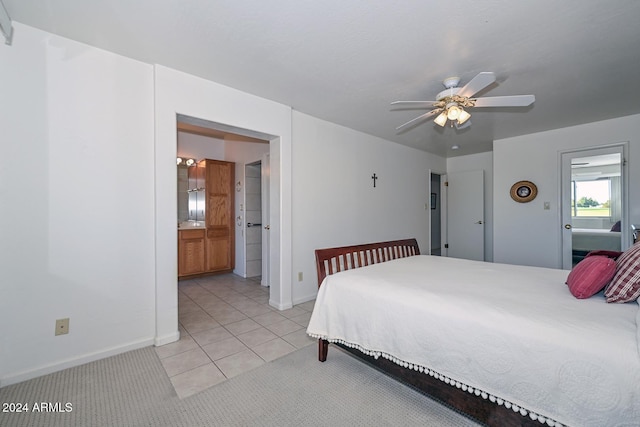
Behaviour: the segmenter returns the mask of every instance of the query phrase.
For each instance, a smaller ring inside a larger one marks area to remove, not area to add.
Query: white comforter
[[[556,422],[571,426],[640,425],[640,358],[639,333],[640,311],[637,302],[622,304],[607,304],[601,294],[585,300],[574,299],[564,283],[569,272],[561,270],[481,262],[430,256],[415,256],[342,272],[327,277],[320,289],[307,331],[311,336],[349,345],[438,377],[446,382],[507,406],[552,425]]]

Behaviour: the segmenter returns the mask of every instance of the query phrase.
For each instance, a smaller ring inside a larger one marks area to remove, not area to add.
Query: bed
[[[568,271],[420,255],[415,239],[316,250],[316,258],[320,288],[307,331],[310,336],[319,339],[319,361],[326,361],[329,343],[335,343],[391,375],[481,422],[490,425],[569,425],[582,426],[637,425],[640,421],[640,375],[639,338],[640,310],[637,303],[607,304],[601,294],[585,300],[573,299],[564,283]]]
[[[583,255],[593,250],[605,250],[620,251],[621,245],[621,232],[617,231],[611,231],[608,229],[592,229],[572,228],[572,247],[573,251],[581,252]]]

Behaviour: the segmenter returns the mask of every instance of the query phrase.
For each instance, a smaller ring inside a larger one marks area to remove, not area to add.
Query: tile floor
[[[179,397],[184,398],[298,349],[317,342],[306,335],[306,329],[315,301],[309,301],[284,311],[279,311],[268,305],[269,289],[260,285],[260,278],[247,279],[231,274],[226,274],[181,281],[178,285],[178,309],[180,338],[177,342],[157,347],[156,351]]]

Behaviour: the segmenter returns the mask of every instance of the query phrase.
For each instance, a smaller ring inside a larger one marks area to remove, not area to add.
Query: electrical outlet
[[[69,318],[65,318],[63,319],[58,319],[56,320],[55,333],[56,336],[61,335],[68,334],[69,332]]]
[[[298,280],[299,282],[303,281],[303,272],[298,272]]]

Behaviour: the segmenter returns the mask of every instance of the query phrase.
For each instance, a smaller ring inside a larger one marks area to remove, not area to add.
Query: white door
[[[270,198],[270,158],[269,153],[263,154],[261,173],[261,191],[262,195],[261,199],[262,207],[262,265],[261,286],[270,286],[269,278],[270,270],[270,206],[269,202]]]
[[[446,237],[444,241],[445,247],[442,254],[451,257],[484,261],[484,170],[449,173],[443,177],[444,184],[443,188],[446,199]]]
[[[261,182],[262,178],[262,171],[261,161],[245,164],[244,189],[244,208],[245,222],[244,231],[245,253],[244,257],[245,263],[245,277],[257,277],[261,275],[262,269],[262,249],[263,245],[262,226],[262,186]]]
[[[578,262],[591,250],[621,250],[629,244],[626,212],[627,208],[625,195],[626,181],[624,171],[624,144],[599,148],[561,153],[561,199],[562,265],[563,269],[571,269],[574,264]],[[619,227],[620,232],[611,231],[614,226]]]

